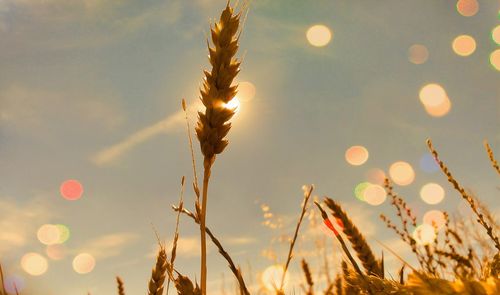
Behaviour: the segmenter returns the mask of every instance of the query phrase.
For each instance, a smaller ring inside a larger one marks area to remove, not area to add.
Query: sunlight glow
[[[95,260],[93,256],[87,253],[81,253],[75,257],[72,264],[73,266],[74,271],[79,274],[85,274],[89,273],[94,269],[95,265]]]
[[[476,49],[476,42],[474,38],[468,35],[460,35],[453,40],[452,45],[453,50],[457,55],[465,57],[470,55],[473,54]]]
[[[490,56],[490,62],[493,67],[498,71],[500,71],[500,49],[497,49],[491,53]]]
[[[402,161],[398,161],[400,162],[396,162],[391,165],[389,170],[389,174],[392,180],[397,184],[403,186],[409,185],[410,184],[414,181],[415,177],[415,173],[412,167],[409,163]]]
[[[430,210],[425,213],[423,217],[423,223],[430,225],[437,228],[438,230],[444,227],[446,220],[445,222],[445,217],[443,212],[438,210]]]
[[[439,184],[433,183],[428,183],[422,187],[420,191],[420,195],[423,201],[428,204],[433,205],[440,203],[444,198],[445,196],[445,192],[443,188]]]
[[[413,237],[419,245],[427,245],[431,243],[435,240],[436,236],[435,230],[434,227],[428,224],[422,224],[418,226],[417,226],[414,231],[413,233]]]
[[[332,32],[331,31],[327,26],[323,25],[315,25],[310,27],[307,31],[306,35],[308,42],[312,45],[316,47],[322,47],[327,45],[331,40],[333,36]]]
[[[47,271],[48,267],[48,263],[46,258],[41,255],[40,254],[31,252],[24,255],[21,260],[21,266],[24,271],[30,275],[34,276],[38,276],[42,275]]]
[[[428,48],[423,45],[419,44],[414,44],[409,48],[408,53],[408,58],[411,63],[416,64],[422,64],[426,62],[429,56]]]
[[[265,287],[268,291],[276,291],[280,286],[284,270],[284,267],[280,265],[272,265],[268,267],[267,267],[262,274],[261,279],[261,281]],[[285,276],[284,285],[285,287],[288,283],[289,279],[289,275],[288,272]]]
[[[478,12],[479,8],[479,4],[477,0],[459,0],[456,5],[456,8],[459,14],[463,15],[461,16],[469,17],[473,16]]]
[[[80,199],[83,193],[83,187],[81,183],[76,180],[71,179],[63,182],[60,187],[60,192],[63,198],[67,200],[76,200]]]
[[[365,202],[373,206],[377,206],[383,204],[386,199],[387,195],[385,190],[382,186],[375,184],[369,184],[363,191],[363,198]]]
[[[355,166],[359,166],[365,163],[368,159],[369,155],[368,151],[365,147],[361,146],[353,146],[346,150],[345,154],[345,158],[347,162],[351,165]]]

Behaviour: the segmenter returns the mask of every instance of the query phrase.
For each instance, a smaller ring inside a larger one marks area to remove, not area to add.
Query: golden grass
[[[500,241],[498,237],[494,232],[493,228],[485,219],[483,212],[480,212],[480,209],[476,201],[458,182],[453,176],[446,165],[441,161],[437,152],[434,148],[430,139],[428,139],[427,142],[429,149],[433,155],[442,171],[447,177],[448,180],[459,193],[460,193],[464,200],[466,200],[470,207],[477,217],[477,222],[485,228],[486,232],[491,239],[498,251],[500,251]]]
[[[492,166],[499,175],[500,175],[500,167],[494,155],[493,151],[487,141],[484,141],[485,148],[489,157],[490,163],[491,161]]]
[[[376,259],[371,249],[366,240],[359,230],[354,224],[348,216],[346,212],[342,210],[341,206],[331,199],[327,198],[324,203],[329,207],[332,212],[333,216],[342,223],[343,228],[342,232],[346,235],[363,266],[365,270],[368,275],[375,275],[379,277],[384,277],[382,270],[382,263]]]
[[[116,278],[117,283],[117,287],[118,295],[125,295],[125,291],[124,284],[123,280],[118,276]]]
[[[314,188],[312,185],[308,187],[310,188],[305,188],[304,191],[304,200],[302,205],[302,209],[297,223],[295,229],[293,237],[290,243],[290,245],[287,257],[279,287],[278,291],[283,291],[284,283],[286,274],[288,270],[288,268],[293,256],[293,251],[298,235],[300,227],[302,223],[303,218],[307,210],[307,208],[308,202],[311,196],[311,195]]]
[[[428,294],[483,294],[487,295],[500,294],[500,245],[497,233],[500,227],[487,207],[463,188],[440,159],[430,140],[427,141],[429,148],[448,180],[467,202],[476,216],[476,224],[486,230],[484,235],[471,235],[468,231],[477,232],[476,228],[468,229],[460,219],[453,224],[448,213],[444,211],[445,221],[444,229],[440,231],[435,227],[436,238],[432,244],[419,245],[411,233],[417,226],[417,217],[404,199],[395,192],[389,180],[385,180],[385,188],[400,224],[399,226],[387,216],[380,215],[387,227],[395,232],[401,240],[408,244],[419,262],[419,268],[413,267],[399,256],[396,251],[383,245],[404,264],[397,271],[397,279],[385,278],[384,257],[377,259],[361,231],[338,202],[325,197],[324,205],[330,209],[334,223],[318,201],[314,201],[324,223],[335,235],[335,242],[339,242],[343,253],[334,281],[330,277],[330,270],[325,243],[316,250],[325,255],[323,266],[317,273],[319,279],[322,273],[324,282],[316,282],[309,262],[303,257],[300,264],[305,280],[295,285],[300,285],[306,295],[318,294],[318,288],[323,287],[320,293],[329,295],[374,294],[409,294],[413,295]],[[204,159],[204,171],[202,193],[199,189],[190,126],[187,119],[186,102],[181,100],[185,115],[193,168],[193,188],[195,196],[195,214],[185,208],[183,200],[184,182],[183,178],[179,204],[172,207],[177,213],[174,241],[169,262],[164,247],[160,245],[155,267],[152,272],[148,294],[162,294],[167,274],[169,281],[173,279],[178,295],[207,295],[206,234],[227,262],[237,281],[235,293],[250,295],[241,270],[206,224],[208,189],[211,171],[217,155],[223,152],[228,143],[226,137],[231,127],[230,120],[235,111],[224,107],[236,94],[237,86],[233,86],[233,81],[239,71],[240,62],[234,57],[238,49],[241,13],[236,14],[228,2],[219,19],[210,30],[213,47],[209,47],[211,71],[204,71],[205,77],[201,91],[201,99],[206,109],[199,113],[197,125],[195,129]],[[189,217],[200,229],[201,258],[200,263],[200,286],[174,268],[181,215]],[[299,230],[308,211],[308,203],[313,190],[311,186],[305,190],[300,214],[289,244],[283,274],[275,286],[275,294],[285,294],[284,281],[292,261],[296,244],[300,242]],[[500,173],[498,164],[489,145],[484,142],[492,167]],[[358,260],[353,257],[342,235],[347,238]],[[123,291],[123,282],[117,277],[119,293]],[[490,246],[497,251],[492,254],[484,249]],[[476,251],[474,247],[483,247],[482,251]],[[361,262],[363,272],[357,262]],[[405,274],[405,268],[410,272]]]
[[[162,295],[164,290],[164,284],[166,277],[168,266],[167,256],[165,248],[163,245],[160,245],[158,252],[155,266],[152,270],[151,278],[148,285],[148,295]]]

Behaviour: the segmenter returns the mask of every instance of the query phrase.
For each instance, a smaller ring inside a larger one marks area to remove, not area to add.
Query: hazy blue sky
[[[411,0],[357,1],[329,0],[252,0],[243,32],[239,57],[245,55],[238,81],[249,81],[256,86],[256,97],[243,104],[229,136],[230,145],[214,166],[207,222],[248,275],[249,265],[255,274],[274,263],[260,254],[271,246],[284,261],[286,246],[271,239],[292,233],[302,198],[301,185],[315,183],[315,196],[329,195],[342,202],[375,245],[374,237],[395,246],[396,236],[385,228],[377,215],[392,212],[388,203],[375,207],[355,199],[353,189],[373,167],[387,171],[396,160],[411,163],[417,176],[411,186],[396,187],[421,216],[428,209],[456,211],[460,200],[441,174],[423,172],[418,163],[426,151],[425,140],[430,137],[458,179],[499,213],[499,178],[491,168],[481,143],[486,138],[500,156],[500,72],[490,65],[489,54],[500,47],[491,40],[491,30],[500,24],[498,1],[481,0],[478,13],[470,18],[458,14],[455,1]],[[143,294],[153,265],[156,239],[151,223],[164,241],[172,240],[176,215],[168,208],[178,200],[181,176],[187,176],[186,205],[192,210],[191,167],[184,122],[179,114],[181,98],[196,102],[204,68],[208,67],[206,43],[209,25],[224,7],[226,0],[0,0],[0,259],[7,273],[24,282],[26,293],[35,288],[37,295],[113,294],[115,288],[114,275],[123,276],[129,294]],[[46,223],[67,225],[72,236],[65,244],[67,255],[61,260],[49,260],[48,272],[34,278],[22,270],[20,262],[24,254],[34,251],[46,257],[45,248],[37,239],[37,228]],[[181,245],[177,268],[191,278],[198,277],[198,229],[189,219],[181,219]],[[453,106],[446,116],[435,118],[428,115],[419,99],[419,90],[429,82],[443,85]],[[232,290],[233,281],[224,260],[211,248],[209,259],[209,285],[215,294],[221,287],[221,272],[225,272],[226,288]],[[333,39],[326,47],[313,47],[306,41],[306,29],[315,24],[327,25],[333,32]],[[446,190],[445,200],[437,205],[426,205],[419,197],[419,189],[428,182],[440,183]],[[453,52],[451,44],[456,36],[464,34],[474,37],[478,47],[472,55],[463,58]],[[66,179],[76,179],[84,185],[84,195],[79,201],[67,201],[60,196],[59,187]],[[73,256],[85,251],[96,257],[96,268],[83,276],[72,271]],[[352,145],[365,145],[371,157],[359,168],[347,164],[343,154]],[[262,204],[269,205],[273,214],[282,218],[285,227],[276,231],[263,226]],[[425,63],[417,65],[408,61],[408,49],[416,43],[426,46],[430,55]],[[313,255],[306,240],[300,247],[304,256]],[[391,256],[387,258],[389,265],[399,266]],[[201,159],[197,143],[195,149],[199,163]],[[313,236],[306,221],[304,231]]]

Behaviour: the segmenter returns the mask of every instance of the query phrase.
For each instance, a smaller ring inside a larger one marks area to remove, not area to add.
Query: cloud
[[[51,211],[37,199],[32,200],[24,204],[20,204],[14,200],[2,196],[0,199],[0,256],[2,256],[6,253],[27,245],[31,241],[36,239],[36,232],[38,227],[46,223],[51,219],[52,215]]]
[[[199,257],[201,249],[200,247],[199,236],[183,236],[185,237],[180,236],[177,243],[176,256],[186,258]],[[150,258],[156,257],[158,250],[158,245],[156,244],[152,247],[152,251],[148,253],[147,257]],[[173,239],[166,243],[166,248],[169,256],[172,248],[173,243]],[[209,241],[207,244],[207,253],[211,252],[212,246]]]
[[[248,245],[257,242],[257,241],[255,238],[247,236],[242,236],[238,237],[229,237],[224,239],[223,242],[228,245]]]
[[[116,100],[111,94],[83,95],[78,90],[69,90],[61,92],[31,87],[17,84],[7,87],[0,91],[0,105],[2,105],[0,112],[0,122],[4,126],[13,128],[17,131],[36,131],[51,125],[58,126],[67,126],[68,122],[74,122],[79,121],[87,125],[97,124],[101,128],[105,130],[112,130],[121,124],[124,120],[124,116],[115,102]],[[67,122],[62,125],[61,122]]]
[[[176,130],[183,125],[185,116],[182,110],[171,115],[164,119],[142,129],[130,135],[123,140],[109,147],[103,149],[92,156],[91,157],[91,161],[96,165],[101,166],[109,164],[118,158],[135,147],[161,134],[164,134]],[[188,106],[188,110],[195,110],[200,108],[200,102],[196,102]]]
[[[135,233],[125,232],[117,233],[105,235],[101,236],[89,241],[79,248],[77,252],[79,253],[83,252],[88,253],[92,255],[97,259],[103,259],[119,255],[124,247],[136,241],[139,237],[139,235]]]

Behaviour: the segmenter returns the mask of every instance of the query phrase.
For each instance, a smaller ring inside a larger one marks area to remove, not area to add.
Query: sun
[[[241,108],[241,103],[240,99],[236,96],[232,98],[228,103],[224,104],[224,108],[234,110],[234,117],[238,116],[240,112]]]
[[[276,289],[280,287],[281,281],[283,274],[284,270],[283,266],[279,265],[272,265],[268,267],[267,267],[262,274],[261,279],[263,284],[268,291],[276,291]],[[289,279],[288,274],[288,272],[285,276],[284,285],[285,287],[287,284]]]

